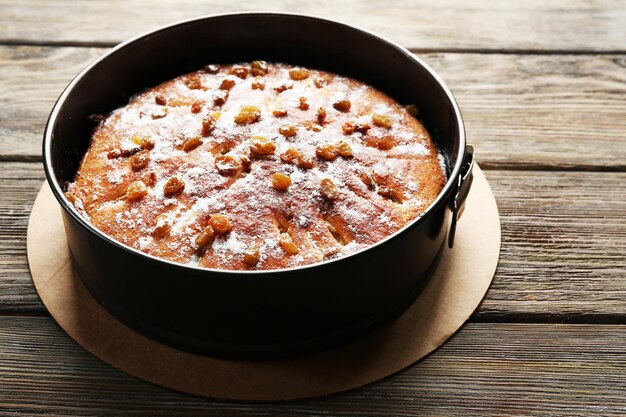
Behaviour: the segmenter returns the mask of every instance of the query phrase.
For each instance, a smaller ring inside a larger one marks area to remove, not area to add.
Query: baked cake
[[[256,61],[238,65],[212,65],[163,83],[134,96],[127,105],[112,112],[99,123],[73,183],[68,184],[66,196],[76,209],[98,229],[120,242],[138,250],[167,260],[201,267],[234,270],[266,270],[300,266],[340,257],[380,241],[420,215],[438,196],[446,180],[444,164],[424,127],[416,118],[416,106],[404,107],[379,91],[356,80],[326,72],[287,65]]]

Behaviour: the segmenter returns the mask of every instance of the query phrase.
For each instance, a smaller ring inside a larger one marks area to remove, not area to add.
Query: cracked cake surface
[[[127,105],[108,114],[95,129],[74,181],[68,185],[66,197],[90,223],[116,240],[145,253],[184,264],[228,270],[273,269],[301,266],[343,256],[378,242],[416,218],[434,201],[446,182],[444,163],[423,125],[415,118],[417,109],[413,106],[404,107],[383,93],[354,79],[312,69],[256,61],[234,65],[207,65],[201,70],[180,76],[135,95]]]

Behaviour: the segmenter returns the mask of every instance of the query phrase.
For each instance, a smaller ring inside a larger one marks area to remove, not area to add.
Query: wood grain
[[[624,415],[626,392],[626,326],[613,325],[469,324],[439,350],[420,363],[396,375],[362,388],[320,399],[288,403],[260,404],[228,403],[185,395],[146,383],[126,375],[91,355],[66,336],[50,318],[0,317],[0,416],[14,415],[97,416],[120,415],[174,415],[181,416],[212,415],[289,416],[398,416],[403,415],[492,416],[513,415],[536,416],[599,416]]]
[[[468,137],[478,150],[484,168],[536,168],[626,170],[626,55],[605,55],[583,56],[572,55],[442,54],[431,53],[420,55],[441,74],[457,97],[467,125]],[[106,50],[97,48],[6,46],[0,48],[0,123],[0,160],[39,160],[43,127],[54,102],[68,82],[87,64]]]
[[[498,321],[514,320],[525,321],[562,321],[591,322],[598,321],[626,323],[626,281],[616,278],[626,276],[626,225],[623,221],[626,216],[626,173],[548,172],[526,171],[485,171],[498,202],[502,225],[502,239],[501,260],[492,286],[476,314],[477,320]],[[32,285],[26,261],[25,240],[27,221],[31,205],[44,177],[39,163],[1,163],[0,168],[0,192],[4,197],[0,202],[0,310],[3,314],[19,312],[42,313],[43,309]]]
[[[100,44],[114,44],[142,32],[180,20],[207,14],[249,10],[289,11],[342,20],[380,33],[408,47],[421,49],[534,50],[603,51],[626,50],[626,4],[623,0],[593,1],[578,0],[498,2],[483,0],[468,2],[445,0],[435,2],[423,0],[401,0],[390,2],[376,0],[358,1],[342,0],[300,1],[258,0],[254,2],[222,2],[218,1],[130,0],[115,3],[114,7],[106,0],[77,1],[63,0],[52,2],[41,0],[24,0],[19,2],[0,0],[0,41],[17,43],[24,42]]]

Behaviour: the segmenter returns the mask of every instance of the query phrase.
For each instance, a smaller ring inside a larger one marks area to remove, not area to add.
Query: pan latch
[[[460,219],[463,213],[465,201],[469,192],[473,180],[473,176],[472,172],[474,164],[474,149],[471,145],[467,145],[461,168],[461,172],[458,178],[457,190],[454,198],[452,202],[452,221],[449,233],[448,242],[449,249],[453,247],[458,220]]]

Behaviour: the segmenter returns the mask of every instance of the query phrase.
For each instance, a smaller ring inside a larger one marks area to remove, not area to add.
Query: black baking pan
[[[471,182],[472,148],[467,146],[462,118],[453,96],[437,74],[405,48],[367,31],[332,21],[302,15],[271,13],[239,13],[204,17],[171,25],[120,44],[86,68],[69,84],[53,108],[44,133],[43,152],[46,177],[61,206],[74,269],[95,298],[113,315],[142,333],[177,348],[208,355],[236,358],[267,358],[295,354],[331,345],[386,321],[405,309],[416,297],[446,243],[452,247],[456,221]],[[64,196],[64,185],[74,177],[95,126],[92,115],[108,113],[127,103],[130,97],[148,87],[209,64],[251,61],[256,59],[305,66],[337,73],[366,82],[405,104],[417,103],[421,118],[447,162],[448,182],[434,203],[422,215],[391,236],[366,249],[341,258],[303,267],[268,271],[234,271],[203,269],[161,260],[124,245],[103,234],[79,214]]]

